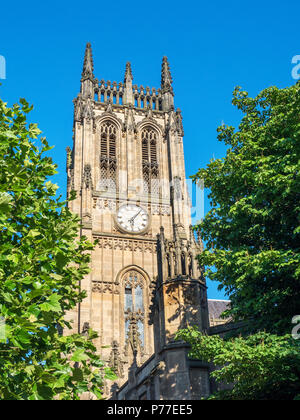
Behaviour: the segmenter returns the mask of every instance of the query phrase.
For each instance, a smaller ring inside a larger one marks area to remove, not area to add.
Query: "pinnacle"
[[[172,91],[172,79],[171,75],[170,68],[167,56],[164,56],[163,59],[162,63],[161,80],[161,88],[164,90],[173,92]]]
[[[93,71],[94,70],[93,65],[92,51],[91,47],[91,43],[87,43],[86,45],[84,61],[82,76],[83,78],[87,78],[90,77],[94,78]]]
[[[124,83],[127,81],[133,80],[131,65],[132,64],[128,61],[126,64],[126,68],[125,72]]]

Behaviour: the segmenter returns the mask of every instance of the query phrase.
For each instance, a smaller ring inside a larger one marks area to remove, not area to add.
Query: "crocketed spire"
[[[169,92],[173,93],[172,83],[172,79],[171,75],[170,68],[168,61],[168,59],[165,55],[163,58],[162,64],[161,79],[161,88],[163,92]]]
[[[85,55],[84,60],[82,75],[82,79],[93,78],[94,78],[93,71],[94,70],[93,63],[92,53],[91,44],[89,43],[87,43],[85,51]]]
[[[128,62],[126,64],[125,76],[124,79],[124,83],[129,82],[127,81],[132,81],[133,79],[132,73],[131,64],[132,63]]]

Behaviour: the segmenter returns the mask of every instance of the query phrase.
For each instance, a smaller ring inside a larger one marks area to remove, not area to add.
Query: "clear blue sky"
[[[94,59],[95,75],[99,80],[123,81],[125,64],[128,60],[132,62],[134,83],[152,87],[159,87],[162,55],[168,56],[174,81],[175,105],[182,109],[185,134],[184,140],[187,175],[195,174],[199,167],[204,167],[212,157],[221,157],[225,155],[225,147],[216,140],[216,128],[223,121],[227,124],[237,125],[241,114],[231,105],[232,90],[239,84],[252,95],[269,86],[285,87],[294,83],[291,74],[293,56],[300,54],[299,31],[300,1],[292,1],[205,1],[117,1],[112,2],[92,1],[53,1],[49,2],[33,1],[2,2],[0,22],[1,28],[0,55],[5,56],[7,68],[6,80],[1,80],[0,96],[11,105],[23,96],[36,107],[31,118],[37,122],[50,143],[56,146],[52,154],[59,168],[59,173],[54,181],[60,185],[61,194],[65,194],[66,183],[65,166],[65,147],[72,144],[73,99],[79,90],[85,42],[92,42]],[[209,282],[209,298],[223,298],[223,293],[217,291],[215,283]],[[210,208],[206,197],[205,210]]]

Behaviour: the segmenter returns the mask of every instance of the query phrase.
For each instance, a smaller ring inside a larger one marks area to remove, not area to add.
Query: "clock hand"
[[[135,216],[133,216],[133,220],[134,219],[140,214],[141,210],[141,208]]]
[[[140,209],[137,214],[130,218],[129,221],[131,224],[133,222],[135,218],[136,218],[141,211],[141,209]]]

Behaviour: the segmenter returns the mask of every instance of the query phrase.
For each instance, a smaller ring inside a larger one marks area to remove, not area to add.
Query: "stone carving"
[[[142,242],[134,241],[133,246],[133,251],[136,252],[142,252],[143,250],[143,244]]]
[[[154,245],[150,243],[144,243],[144,252],[148,252],[151,253],[155,252],[154,247]]]
[[[94,118],[94,113],[91,99],[89,98],[87,98],[85,105],[84,105],[82,114],[83,118],[87,119],[88,122]]]
[[[164,205],[153,204],[151,207],[151,214],[154,215],[170,215],[170,206]]]
[[[179,293],[179,289],[177,285],[175,284],[171,284],[167,286],[166,287],[167,299],[167,303],[170,305],[179,305],[180,303]]]
[[[68,195],[71,190],[75,190],[74,173],[74,169],[72,168],[68,170],[67,185],[67,189]]]
[[[167,126],[167,130],[173,134],[177,133],[177,124],[176,115],[174,111],[172,109],[169,113],[169,118]]]
[[[118,343],[115,339],[112,343],[112,349],[110,354],[109,363],[110,367],[111,367],[119,378],[123,378],[124,376],[124,366],[123,366],[125,362],[122,359],[120,354],[119,345]]]
[[[84,227],[92,227],[92,217],[90,213],[84,213],[82,217],[82,222]]]
[[[156,245],[153,241],[137,240],[123,239],[119,238],[105,237],[100,237],[96,235],[95,236],[98,240],[98,246],[99,248],[119,250],[126,251],[143,252],[156,253]]]
[[[153,113],[151,107],[148,105],[146,113],[146,118],[151,119],[153,119]]]
[[[164,215],[170,215],[171,213],[170,206],[161,206],[161,214]]]
[[[123,126],[123,130],[124,132],[127,131],[131,133],[136,133],[137,131],[137,129],[134,116],[133,109],[131,104],[129,104],[127,110],[125,110],[125,117]]]
[[[128,333],[125,344],[125,356],[128,356],[129,347],[131,349],[133,354],[137,354],[138,352],[143,358],[144,354],[144,350],[138,329],[138,322],[140,319],[139,315],[134,312],[129,314],[129,328]]]
[[[151,207],[151,211],[152,215],[160,215],[161,213],[161,207],[158,205],[152,205]]]
[[[114,249],[117,250],[122,250],[123,248],[123,241],[121,240],[115,240],[114,243]]]
[[[114,283],[99,281],[95,281],[95,279],[92,283],[92,291],[95,293],[102,293],[119,294],[120,292],[119,287],[120,286]]]
[[[102,247],[105,249],[113,249],[113,240],[109,238],[104,238],[102,243]],[[100,247],[100,244],[99,245]]]
[[[107,114],[113,114],[112,104],[112,100],[110,98],[109,101],[106,107],[105,112]]]
[[[82,181],[82,188],[91,189],[93,188],[92,183],[91,166],[90,164],[85,164],[84,169],[84,171]]]
[[[78,97],[74,99],[73,104],[74,102],[74,120],[78,122],[81,122],[82,120],[82,105],[81,94],[78,94]]]
[[[124,240],[124,246],[123,250],[126,251],[131,251],[133,250],[132,243],[132,242],[128,240]]]
[[[181,110],[178,108],[176,111],[176,122],[178,134],[182,137],[184,134],[182,119]]]
[[[67,158],[66,163],[66,168],[67,170],[72,167],[72,154],[71,149],[72,148],[68,147],[66,149]]]
[[[94,199],[94,208],[95,208],[99,210],[106,210],[110,212],[115,212],[116,210],[117,204],[115,200],[103,199],[97,198],[99,199]]]
[[[89,322],[84,322],[81,334],[82,335],[88,336],[88,334],[90,327]]]

